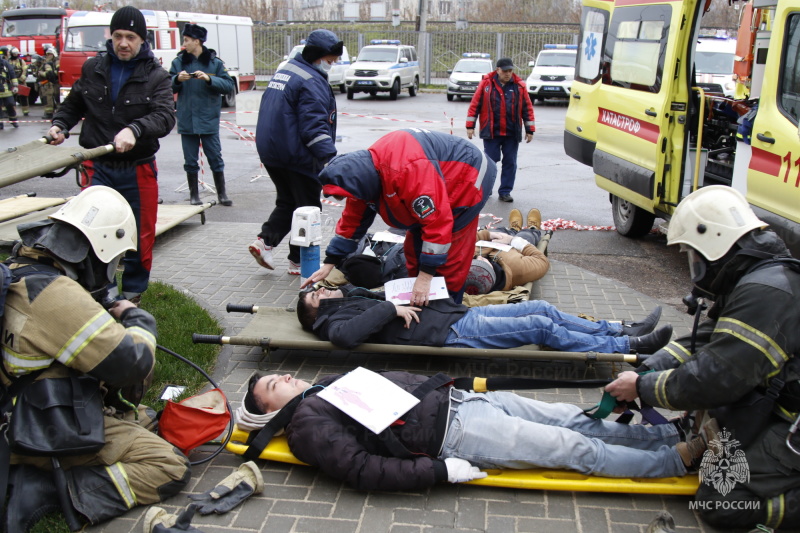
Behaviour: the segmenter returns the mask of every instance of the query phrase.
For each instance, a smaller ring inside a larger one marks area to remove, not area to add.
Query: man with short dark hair
[[[477,122],[480,120],[479,136],[484,141],[484,151],[494,162],[499,163],[502,155],[502,167],[498,192],[500,201],[513,202],[511,195],[515,181],[517,166],[517,155],[523,132],[527,143],[531,142],[535,129],[534,109],[524,81],[514,73],[515,66],[510,58],[500,58],[494,72],[484,75],[479,84],[470,103],[466,125],[468,138],[472,139]]]
[[[300,292],[297,310],[298,318],[303,328],[342,348],[351,349],[365,342],[406,345],[485,348],[511,348],[534,344],[545,345],[558,350],[583,352],[594,351],[605,353],[652,353],[667,344],[673,328],[668,324],[653,332],[661,313],[659,306],[644,321],[627,326],[606,321],[594,322],[561,312],[549,303],[541,300],[531,300],[518,303],[468,308],[449,299],[431,300],[429,305],[420,307],[396,305],[386,301],[382,293],[345,285],[333,290],[325,288]]]
[[[486,477],[479,469],[519,469],[538,468],[565,469],[607,477],[665,477],[686,475],[692,449],[702,446],[699,437],[690,442],[680,442],[678,427],[672,424],[649,426],[604,421],[588,418],[580,407],[564,403],[547,403],[522,397],[510,392],[477,393],[453,387],[451,378],[441,375],[430,378],[405,372],[385,372],[381,374],[394,386],[412,394],[425,386],[428,390],[408,413],[377,435],[317,394],[344,376],[328,376],[313,384],[285,375],[253,375],[243,404],[237,412],[237,423],[243,420],[252,430],[267,423],[282,409],[293,409],[285,429],[289,449],[301,461],[320,468],[327,474],[360,490],[420,490],[442,482],[458,483]]]
[[[54,138],[53,144],[61,144],[65,138],[64,133],[84,119],[79,142],[86,149],[114,142],[115,152],[84,163],[89,185],[106,185],[120,192],[132,207],[136,217],[139,241],[137,250],[126,255],[122,280],[122,296],[136,303],[147,288],[151,269],[158,203],[157,169],[155,155],[159,148],[159,139],[169,134],[176,122],[170,78],[150,49],[145,18],[136,7],[126,6],[114,12],[110,25],[111,37],[106,44],[106,52],[89,59],[82,67],[81,76],[59,108],[48,134]],[[111,298],[120,296],[116,283],[108,287]]]

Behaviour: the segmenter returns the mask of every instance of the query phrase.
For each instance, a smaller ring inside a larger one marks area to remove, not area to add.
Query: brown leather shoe
[[[521,211],[515,208],[510,211],[508,218],[509,228],[518,232],[522,229],[522,222],[523,220]]]
[[[528,211],[527,218],[527,227],[537,229],[541,229],[541,215],[539,210],[535,208]]]

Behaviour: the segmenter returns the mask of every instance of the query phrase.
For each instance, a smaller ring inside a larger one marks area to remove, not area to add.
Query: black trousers
[[[299,207],[312,206],[321,208],[321,184],[315,179],[285,168],[265,166],[269,176],[276,188],[277,196],[275,207],[267,221],[262,224],[262,229],[258,236],[269,246],[276,247],[291,230],[291,224],[294,211]],[[288,259],[296,264],[300,264],[300,247],[290,245]]]

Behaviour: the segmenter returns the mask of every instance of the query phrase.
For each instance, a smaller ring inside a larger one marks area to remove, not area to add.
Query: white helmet
[[[58,57],[58,53],[55,47],[51,46],[45,50],[45,55],[50,54],[54,56],[54,58],[57,58]]]
[[[493,266],[488,260],[484,259],[474,258],[470,267],[465,285],[465,293],[472,295],[487,294],[491,291],[496,279],[496,275]]]
[[[106,264],[130,250],[137,250],[137,231],[135,218],[130,206],[123,196],[114,189],[104,186],[93,186],[86,189],[61,207],[58,211],[49,217],[70,225],[77,229],[86,237],[99,260]]]
[[[9,55],[14,56],[18,56],[19,54],[19,49],[15,47],[11,47],[9,51]]]
[[[670,220],[667,236],[668,245],[685,244],[696,250],[710,261],[715,261],[724,256],[741,237],[754,229],[767,227],[767,223],[758,219],[744,196],[736,190],[727,186],[715,185],[701,188],[684,198],[677,207]]]

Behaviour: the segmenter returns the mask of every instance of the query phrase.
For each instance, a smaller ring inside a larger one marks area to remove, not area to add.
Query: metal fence
[[[386,25],[354,29],[352,24],[334,23],[301,24],[286,26],[254,26],[254,34],[257,75],[272,75],[289,51],[316,28],[325,28],[335,32],[344,43],[352,59],[356,57],[359,50],[373,39],[396,39],[406,44],[417,46],[421,68],[421,84],[440,83],[465,52],[487,52],[496,60],[501,57],[511,57],[517,67],[518,74],[524,78],[530,73],[528,62],[534,59],[545,44],[577,44],[578,24],[546,25],[516,25],[512,31],[486,31],[485,25],[478,31],[436,29],[422,33],[408,29],[392,28],[387,30]],[[508,24],[501,27],[508,30]]]

